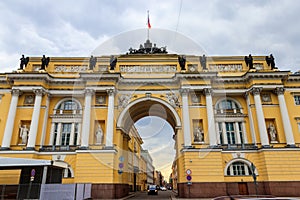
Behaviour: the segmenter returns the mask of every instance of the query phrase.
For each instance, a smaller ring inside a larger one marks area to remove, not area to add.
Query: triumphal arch
[[[145,116],[157,116],[167,121],[173,127],[176,155],[172,167],[171,180],[180,197],[212,197],[230,194],[267,194],[287,196],[300,195],[297,189],[300,184],[300,152],[298,146],[300,139],[299,131],[300,123],[300,76],[289,71],[280,71],[276,65],[273,55],[250,56],[233,56],[181,55],[168,53],[166,48],[155,47],[148,39],[139,49],[131,49],[125,54],[108,56],[74,57],[22,57],[20,67],[12,72],[0,74],[0,135],[1,147],[0,156],[11,159],[6,162],[18,162],[21,170],[27,166],[27,172],[11,173],[6,170],[1,171],[1,184],[20,183],[20,177],[26,177],[29,165],[28,160],[36,161],[35,167],[38,174],[40,183],[52,183],[71,184],[90,183],[91,194],[92,198],[119,198],[127,195],[134,181],[142,191],[147,184],[147,169],[144,158],[140,155],[142,142],[135,130],[134,123]],[[56,177],[48,178],[49,174],[58,171]],[[9,169],[8,164],[2,164],[0,168]],[[131,175],[143,174],[139,178]]]

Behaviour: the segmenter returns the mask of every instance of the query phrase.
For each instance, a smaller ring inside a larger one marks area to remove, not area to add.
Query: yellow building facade
[[[51,179],[45,176],[45,164],[40,164],[40,183],[60,183],[64,184],[81,183],[90,183],[92,198],[117,198],[127,195],[134,181],[142,191],[146,186],[146,162],[141,156],[141,140],[133,128],[136,121],[146,116],[158,116],[165,120],[173,127],[176,153],[174,168],[179,197],[212,197],[230,194],[268,194],[282,196],[300,196],[297,189],[300,184],[300,148],[300,75],[278,70],[270,56],[253,56],[251,61],[248,56],[202,56],[167,54],[165,49],[157,52],[144,52],[134,51],[123,55],[92,57],[52,57],[46,62],[42,57],[30,57],[28,63],[16,71],[0,74],[0,139],[1,145],[0,158],[21,158],[22,167],[12,170],[9,165],[1,164],[0,184],[19,184],[27,161],[33,160],[51,161],[48,168],[59,169],[58,175]],[[134,178],[134,173],[144,172]],[[252,183],[255,176],[257,184]]]

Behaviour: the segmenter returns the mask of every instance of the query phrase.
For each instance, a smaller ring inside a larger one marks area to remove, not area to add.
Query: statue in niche
[[[29,130],[26,125],[21,126],[20,124],[19,129],[19,135],[21,139],[21,144],[25,144],[27,143],[28,133],[29,135]]]
[[[194,130],[194,142],[203,142],[204,140],[204,134],[202,128],[198,127],[197,126]]]
[[[46,58],[44,54],[41,60],[41,66],[40,70],[45,70],[45,69],[48,65],[50,61],[50,58],[48,57]]]
[[[277,133],[277,132],[273,123],[270,123],[268,127],[268,133],[270,136],[270,140],[273,141],[277,141],[276,137]]]
[[[245,56],[245,58],[244,59],[246,64],[249,68],[249,70],[254,69],[253,64],[253,59],[250,53],[249,56]]]
[[[97,59],[95,56],[94,58],[92,54],[89,60],[89,70],[93,70],[96,64],[97,60]]]
[[[27,65],[29,61],[29,57],[27,57],[25,58],[23,54],[22,57],[20,59],[20,68],[18,69],[23,70],[25,68],[26,68]]]
[[[96,142],[96,144],[102,144],[103,140],[103,132],[101,127],[99,123],[98,126],[95,132]]]

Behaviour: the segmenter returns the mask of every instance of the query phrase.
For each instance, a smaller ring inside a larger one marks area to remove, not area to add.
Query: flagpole
[[[149,29],[151,28],[149,14],[149,10],[146,12],[148,13],[147,24],[148,28],[147,33],[147,40],[149,40]]]

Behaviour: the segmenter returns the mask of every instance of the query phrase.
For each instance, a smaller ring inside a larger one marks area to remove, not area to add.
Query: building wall
[[[142,157],[142,140],[132,125],[139,119],[149,115],[150,108],[157,104],[161,107],[152,114],[166,119],[174,129],[176,157],[174,168],[180,196],[202,197],[213,197],[213,190],[208,189],[214,184],[219,188],[218,194],[223,195],[230,191],[237,193],[239,185],[246,182],[249,192],[251,189],[252,175],[227,175],[226,169],[236,161],[249,165],[253,163],[256,168],[257,181],[270,189],[259,189],[261,193],[283,195],[285,192],[274,192],[277,188],[292,181],[295,186],[300,182],[300,175],[298,159],[300,138],[298,124],[300,120],[300,105],[295,105],[294,95],[300,95],[300,76],[270,68],[265,61],[265,56],[254,56],[256,69],[249,70],[244,61],[244,56],[211,57],[207,63],[207,71],[202,68],[198,56],[187,56],[186,70],[181,69],[176,54],[167,54],[165,55],[119,55],[115,70],[109,68],[109,56],[98,57],[97,66],[92,70],[88,70],[88,58],[52,58],[46,71],[39,71],[41,58],[31,58],[25,70],[0,74],[0,128],[1,156],[52,160],[67,163],[72,176],[63,178],[63,183],[93,183],[93,196],[101,198],[105,195],[112,195],[117,188],[121,191],[117,196],[121,196],[134,186],[133,175],[137,174],[137,184],[140,189],[144,190],[147,179],[148,161]],[[54,131],[54,123],[76,123],[80,123],[78,145],[71,145],[67,148],[61,145],[53,145]],[[235,128],[241,123],[244,141],[233,145],[220,144],[218,123],[236,122]],[[18,98],[15,116],[12,121],[11,141],[7,142],[4,136],[10,110],[13,89],[19,89],[21,92]],[[57,115],[55,109],[63,99],[76,100],[80,106],[78,113],[73,115]],[[33,147],[28,148],[28,144],[21,144],[20,125],[30,125],[30,129],[37,123],[37,134]],[[220,114],[216,108],[219,102],[226,99],[235,101],[242,110],[241,113]],[[34,102],[25,103],[27,96],[31,95],[36,98],[35,89],[40,89],[42,96],[39,117],[33,120]],[[0,180],[4,183],[15,183],[20,171],[1,171]],[[270,142],[270,137],[261,132],[262,123],[267,127],[271,122],[275,125],[277,141]],[[260,120],[255,99],[255,89],[261,90],[259,98],[262,103],[263,120]],[[287,113],[281,112],[277,88],[284,88],[283,98],[286,105]],[[203,132],[203,141],[194,141],[194,131],[199,126]],[[95,133],[99,124],[103,132],[102,143],[97,143]],[[208,119],[210,102],[212,104],[213,122]],[[94,191],[104,188],[111,192],[99,194]],[[287,134],[295,140],[287,147]],[[188,182],[186,171],[190,169],[192,179]],[[269,95],[270,101],[262,101],[263,94]],[[89,94],[91,106],[89,111],[86,104]],[[262,135],[270,144],[264,147]],[[204,193],[193,192],[202,186]],[[291,134],[286,130],[285,123],[292,129]],[[194,95],[200,97],[199,101],[193,100]],[[216,136],[210,131],[216,129]],[[189,117],[189,121],[185,120],[184,115]],[[191,181],[192,186],[185,186]],[[14,178],[7,180],[8,175]],[[217,141],[212,141],[214,135]],[[154,175],[157,184],[158,177]],[[90,110],[90,115],[85,116]],[[9,149],[5,146],[8,142]],[[160,110],[164,110],[164,116]]]

